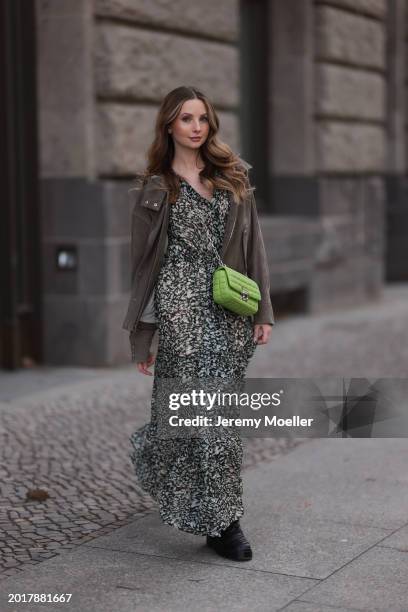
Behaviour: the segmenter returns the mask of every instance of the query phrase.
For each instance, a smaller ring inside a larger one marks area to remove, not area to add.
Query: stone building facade
[[[43,360],[49,364],[112,365],[129,361],[128,335],[121,328],[129,293],[129,190],[134,172],[143,168],[158,105],[166,92],[183,83],[198,86],[214,100],[221,122],[221,137],[254,166],[253,178],[270,265],[272,296],[277,318],[291,310],[315,313],[380,299],[385,281],[407,280],[408,204],[407,192],[408,106],[407,102],[408,0],[206,0],[36,0],[37,83],[43,296]],[[72,270],[59,270],[54,261],[64,248],[75,255],[76,265]]]

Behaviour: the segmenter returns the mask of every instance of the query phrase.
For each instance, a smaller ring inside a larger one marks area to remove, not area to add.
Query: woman
[[[162,439],[158,434],[158,384],[160,380],[221,377],[242,380],[256,345],[268,343],[274,319],[270,296],[268,267],[253,194],[248,178],[248,165],[218,138],[219,120],[212,104],[206,96],[195,88],[182,86],[171,91],[164,99],[158,113],[154,140],[149,149],[147,169],[141,176],[132,217],[132,288],[128,311],[122,327],[130,331],[132,358],[141,374],[152,375],[148,368],[155,364],[151,410],[151,421],[131,436],[132,450],[131,459],[141,485],[158,502],[161,518],[166,523],[188,532],[206,536],[207,545],[224,557],[240,561],[252,559],[252,550],[240,527],[239,517],[243,515],[241,470],[242,460],[242,441],[235,431],[223,431],[222,435],[184,439]],[[212,275],[221,258],[224,264],[256,280],[262,294],[258,312],[253,316],[240,316],[216,304],[212,296]],[[151,344],[155,330],[159,332],[157,356],[152,353]]]

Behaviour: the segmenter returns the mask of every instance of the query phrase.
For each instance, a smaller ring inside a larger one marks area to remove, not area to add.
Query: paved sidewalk
[[[315,439],[269,465],[264,464],[247,471],[244,476],[246,514],[241,523],[252,543],[255,553],[252,561],[239,564],[220,558],[204,546],[204,539],[162,524],[155,512],[92,542],[80,546],[2,583],[2,610],[68,609],[76,612],[187,611],[247,611],[328,612],[354,610],[406,612],[408,599],[408,501],[407,472],[408,442],[404,440],[387,440]],[[17,605],[6,606],[7,593],[73,593],[70,604]]]
[[[324,612],[338,609],[408,611],[407,534],[408,515],[406,466],[407,440],[300,440],[252,439],[246,441],[244,483],[246,513],[241,521],[256,550],[254,560],[243,565],[225,562],[203,547],[202,540],[160,524],[153,502],[134,484],[128,454],[128,435],[147,420],[152,377],[144,377],[128,367],[111,369],[43,368],[17,373],[0,373],[0,549],[3,561],[0,610],[32,610],[41,607],[22,603],[8,607],[4,595],[10,592],[73,592],[70,608],[76,612],[113,610],[216,609],[295,610],[299,612]],[[323,315],[291,317],[277,322],[269,345],[258,348],[248,370],[247,377],[406,377],[408,362],[408,286],[398,285],[387,288],[380,302]],[[27,490],[38,487],[50,493],[47,501],[26,501]],[[44,603],[40,609],[63,609],[61,604]]]

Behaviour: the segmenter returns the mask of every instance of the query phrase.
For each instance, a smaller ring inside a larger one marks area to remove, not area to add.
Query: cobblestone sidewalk
[[[111,377],[53,390],[28,401],[25,397],[9,406],[2,404],[0,411],[0,480],[1,484],[0,507],[0,579],[22,571],[26,566],[54,556],[61,551],[112,531],[155,507],[154,501],[137,486],[129,456],[130,447],[129,436],[138,427],[148,420],[149,402],[146,387],[141,381],[141,377],[132,370]],[[245,439],[244,470],[287,452],[306,440],[272,439]],[[35,491],[49,496],[44,500],[35,499]]]

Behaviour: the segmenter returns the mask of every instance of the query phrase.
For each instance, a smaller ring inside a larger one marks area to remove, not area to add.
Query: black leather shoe
[[[246,561],[252,559],[252,550],[248,541],[242,531],[238,520],[236,520],[227,528],[221,532],[221,536],[211,536],[207,535],[207,545],[217,552],[217,554],[226,558],[238,561]]]

